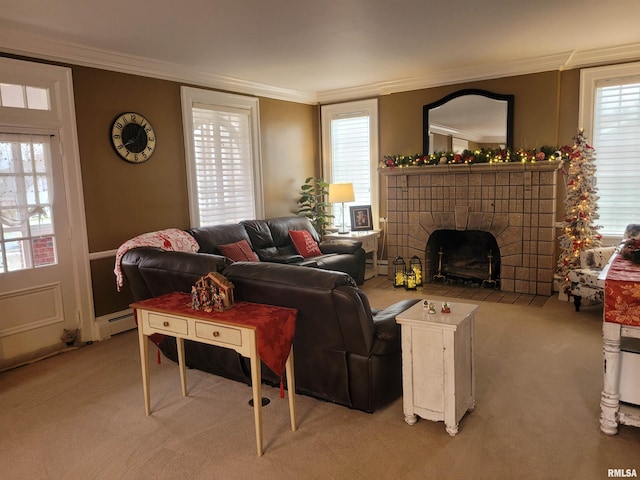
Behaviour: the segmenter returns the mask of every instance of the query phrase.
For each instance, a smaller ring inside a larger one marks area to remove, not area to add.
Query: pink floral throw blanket
[[[199,245],[193,237],[183,230],[173,228],[159,231],[146,233],[133,238],[125,242],[119,247],[116,255],[114,272],[116,277],[117,290],[120,291],[123,284],[123,278],[121,270],[121,261],[122,257],[127,251],[137,247],[155,247],[171,251],[178,251],[196,253],[199,249]]]

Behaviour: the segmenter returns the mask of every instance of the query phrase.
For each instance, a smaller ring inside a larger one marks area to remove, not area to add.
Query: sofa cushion
[[[223,224],[212,226],[200,227],[187,230],[196,240],[200,247],[199,252],[203,253],[222,254],[218,246],[237,242],[244,239],[250,242],[250,239],[244,227],[238,224]]]
[[[289,235],[297,251],[302,257],[307,258],[322,255],[317,243],[309,232],[305,230],[289,230]]]
[[[309,218],[302,216],[289,216],[287,217],[277,217],[266,220],[273,239],[273,244],[279,249],[289,246],[291,246],[291,240],[289,235],[289,231],[296,230],[304,230],[308,231],[316,242],[320,242],[320,238]]]
[[[251,248],[248,242],[244,239],[237,242],[229,244],[221,245],[218,247],[222,253],[222,254],[235,262],[242,261],[256,262],[260,261],[257,255]]]
[[[239,223],[245,230],[250,240],[250,242],[261,261],[272,261],[271,258],[281,254],[274,244],[274,242],[270,230],[265,220],[246,220]],[[292,251],[291,254],[296,253]]]

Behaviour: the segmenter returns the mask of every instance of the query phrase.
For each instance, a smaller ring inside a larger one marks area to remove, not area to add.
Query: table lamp
[[[329,197],[328,199],[329,203],[342,203],[342,229],[337,233],[342,234],[347,234],[346,225],[346,219],[344,209],[345,202],[353,202],[355,199],[354,191],[352,183],[336,183],[329,185]]]

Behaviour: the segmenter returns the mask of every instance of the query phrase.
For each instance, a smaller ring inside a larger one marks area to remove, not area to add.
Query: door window
[[[0,274],[8,272],[41,267],[57,263],[56,243],[52,211],[53,187],[51,172],[50,137],[43,135],[0,134]]]

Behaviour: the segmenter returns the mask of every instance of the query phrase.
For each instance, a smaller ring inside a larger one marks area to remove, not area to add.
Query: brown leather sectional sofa
[[[232,263],[226,258],[217,254],[165,251],[157,248],[139,247],[129,251],[123,256],[121,264],[126,286],[130,288],[136,301],[175,291],[188,292],[198,278],[212,271],[222,272],[233,284],[236,301],[248,301],[296,308],[298,312],[294,342],[294,360],[297,392],[371,413],[401,396],[401,361],[400,330],[394,317],[418,300],[400,302],[382,311],[372,311],[367,297],[357,286],[352,275],[342,272],[269,261]],[[187,341],[185,345],[187,366],[248,383],[250,378],[249,362],[234,351]],[[169,358],[177,360],[174,337],[164,337],[159,343],[160,350]],[[279,378],[263,364],[262,373],[263,382],[275,386],[279,385]],[[202,247],[204,231],[193,232]],[[335,253],[328,258],[354,255]]]

